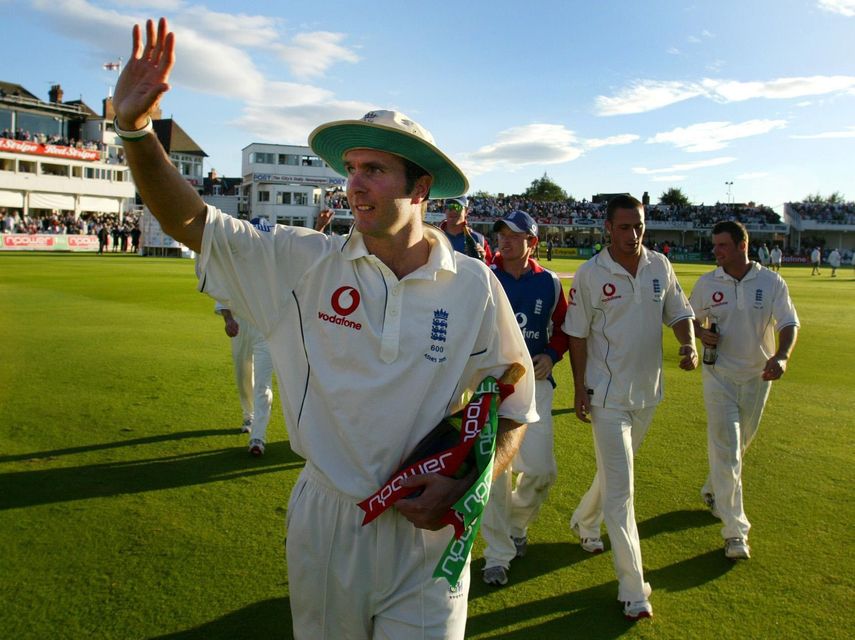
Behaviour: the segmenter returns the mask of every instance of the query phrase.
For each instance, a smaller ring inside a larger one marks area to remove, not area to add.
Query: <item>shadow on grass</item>
[[[106,450],[124,447],[135,446],[202,437],[228,435],[239,431],[235,428],[226,430],[222,429],[211,429],[177,432],[113,442],[99,443],[53,450],[4,456],[0,456],[0,463],[12,462],[26,460],[33,460],[85,453],[102,450]],[[122,429],[123,432],[130,429]]]
[[[292,638],[292,622],[289,599],[285,597],[266,600],[258,602],[192,629],[149,638],[149,640],[232,640],[236,638],[253,638],[288,639]]]
[[[639,536],[643,544],[644,539],[652,537],[660,533],[673,532],[708,526],[717,521],[707,510],[701,509],[679,510],[660,514],[638,523]]]
[[[251,458],[243,446],[154,458],[48,469],[38,469],[0,474],[0,510],[61,502],[114,496],[218,482],[301,467],[304,461],[292,451],[287,441],[268,444],[263,458]],[[41,466],[46,462],[37,461]]]
[[[467,626],[467,637],[498,638],[516,640],[564,638],[605,640],[620,637],[636,624],[623,618],[621,604],[616,601],[618,588],[616,580],[585,589],[574,591],[489,612],[470,615]],[[733,564],[718,549],[645,573],[645,578],[650,581],[654,589],[653,601],[655,609],[655,595],[657,591],[680,591],[699,587],[724,575],[732,568]],[[547,572],[528,568],[525,562],[519,562],[513,569],[513,584]],[[559,544],[529,546],[529,553],[534,557],[554,558]],[[473,579],[470,595],[470,603],[491,588],[479,584]],[[526,620],[538,621],[524,627],[510,630]],[[571,557],[571,563],[579,560]]]

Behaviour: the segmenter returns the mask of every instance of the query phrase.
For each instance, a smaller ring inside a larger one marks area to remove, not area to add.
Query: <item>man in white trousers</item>
[[[572,515],[571,526],[580,537],[583,550],[594,553],[603,551],[600,527],[604,520],[610,537],[619,586],[617,599],[624,604],[624,616],[631,620],[652,616],[651,587],[644,579],[640,546],[634,510],[634,456],[646,433],[662,395],[662,324],[671,327],[680,345],[680,368],[689,371],[697,366],[691,308],[666,257],[643,247],[644,209],[640,200],[621,194],[608,203],[605,228],[612,238],[608,247],[580,266],[574,277],[564,329],[568,335],[574,384],[576,418],[592,424],[598,471],[591,486]]]
[[[462,578],[454,585],[432,576],[453,535],[443,521],[450,508],[474,486],[479,477],[477,466],[460,479],[430,472],[407,476],[400,484],[421,494],[398,500],[366,525],[359,503],[381,489],[417,446],[447,416],[461,410],[486,376],[500,377],[513,364],[520,363],[527,371],[499,407],[493,474],[499,475],[514,457],[527,424],[537,420],[531,359],[503,289],[484,262],[456,253],[442,232],[423,223],[428,197],[452,198],[468,190],[466,175],[436,146],[429,132],[400,112],[376,110],[357,119],[323,123],[308,136],[314,153],[347,179],[347,196],[355,221],[348,236],[326,235],[309,229],[276,225],[263,229],[206,205],[174,166],[154,135],[150,115],[167,90],[175,56],[175,36],[164,19],[146,22],[145,43],[139,25],[133,29],[133,50],[114,91],[115,131],[125,144],[125,153],[137,190],[166,233],[198,253],[199,288],[253,324],[267,340],[276,370],[290,445],[306,462],[292,492],[287,511],[286,555],[294,637],[300,640],[405,638],[460,640],[466,632],[469,557],[462,558]]]
[[[248,322],[235,316],[232,311],[220,303],[216,303],[215,312],[223,317],[225,333],[230,337],[236,382],[244,418],[240,432],[250,433],[248,449],[251,455],[259,457],[265,453],[266,433],[270,419],[273,397],[272,381],[273,365],[268,346],[262,335]]]
[[[537,410],[540,420],[528,426],[526,435],[510,468],[495,480],[484,512],[481,531],[487,545],[484,552],[485,564],[482,578],[488,585],[501,586],[507,584],[511,561],[526,554],[528,526],[533,522],[556,479],[557,471],[553,443],[552,407],[555,384],[551,371],[567,350],[567,337],[561,328],[567,309],[567,302],[558,275],[541,267],[531,256],[538,243],[538,226],[528,213],[518,210],[512,212],[494,224],[493,230],[498,233],[499,253],[494,254],[491,268],[503,287],[514,311],[534,365]]]
[[[750,524],[744,512],[742,477],[745,452],[756,434],[772,382],[783,375],[796,342],[799,322],[785,282],[779,274],[764,268],[748,258],[748,232],[742,224],[734,221],[722,221],[712,228],[713,251],[718,267],[698,278],[690,299],[696,317],[695,330],[704,347],[715,348],[715,363],[704,363],[702,374],[708,429],[709,476],[701,492],[704,502],[723,523],[721,534],[725,541],[725,556],[734,560],[750,558],[748,540]],[[710,330],[710,323],[715,323],[716,331]]]

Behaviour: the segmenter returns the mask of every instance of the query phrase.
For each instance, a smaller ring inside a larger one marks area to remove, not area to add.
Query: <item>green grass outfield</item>
[[[256,461],[246,453],[227,337],[208,297],[196,293],[192,262],[150,257],[0,254],[0,559],[0,638],[108,638],[291,638],[284,546],[285,501],[302,465],[286,441],[278,394],[267,455]],[[787,376],[775,384],[759,434],[748,455],[744,474],[753,559],[738,565],[724,559],[717,521],[705,511],[698,498],[707,460],[700,373],[679,371],[675,338],[666,334],[666,395],[636,462],[637,510],[646,574],[653,587],[654,619],[631,625],[620,616],[611,552],[592,557],[582,552],[566,525],[569,515],[592,478],[595,467],[590,430],[572,415],[567,359],[557,367],[556,434],[559,479],[530,534],[529,554],[512,565],[510,585],[497,590],[480,582],[481,546],[476,546],[467,638],[849,638],[855,577],[853,482],[855,407],[855,279],[851,268],[841,268],[839,278],[810,277],[808,267],[783,268],[803,326]],[[674,265],[686,291],[710,265]],[[573,271],[578,261],[555,260],[547,265],[557,271]]]

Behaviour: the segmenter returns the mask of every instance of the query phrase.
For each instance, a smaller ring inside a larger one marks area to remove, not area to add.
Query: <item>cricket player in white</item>
[[[571,518],[571,527],[578,533],[584,550],[595,553],[604,550],[599,530],[604,519],[609,533],[619,585],[618,598],[624,605],[624,614],[629,620],[652,616],[649,584],[644,580],[640,547],[634,509],[634,456],[646,433],[662,395],[662,324],[670,326],[679,342],[680,368],[692,371],[697,365],[691,308],[678,283],[671,264],[661,253],[648,251],[643,245],[644,211],[642,203],[631,196],[619,196],[609,201],[605,226],[612,239],[608,247],[580,266],[574,278],[564,330],[568,334],[574,383],[576,418],[592,424],[598,473]]]
[[[716,223],[712,230],[713,250],[718,267],[699,278],[692,292],[690,301],[696,315],[695,330],[703,345],[716,348],[717,358],[713,365],[704,364],[702,374],[708,426],[709,476],[701,492],[705,502],[723,523],[721,532],[725,542],[725,555],[732,559],[749,559],[748,534],[750,525],[743,508],[742,472],[745,452],[756,434],[772,382],[783,375],[796,342],[799,321],[782,276],[748,259],[748,234],[744,226],[734,220]],[[717,324],[717,333],[709,330],[710,323]],[[776,349],[775,332],[779,335]]]
[[[347,196],[356,222],[348,236],[326,236],[313,230],[277,225],[263,229],[207,206],[175,168],[151,131],[150,113],[165,92],[174,59],[175,38],[162,18],[157,27],[147,20],[144,46],[140,26],[133,27],[133,52],[114,90],[115,129],[125,142],[126,157],[143,200],[170,235],[199,253],[200,288],[252,322],[268,341],[278,377],[291,447],[307,461],[289,501],[286,551],[294,637],[303,639],[464,638],[469,567],[457,586],[431,576],[452,535],[441,521],[452,505],[475,483],[477,468],[459,480],[430,472],[409,477],[401,484],[423,491],[416,497],[400,500],[365,527],[358,502],[377,491],[442,418],[460,409],[486,375],[499,376],[514,362],[524,365],[526,373],[500,407],[493,477],[499,475],[513,458],[528,422],[536,421],[533,366],[513,312],[500,284],[483,262],[455,253],[443,233],[422,222],[428,194],[447,199],[465,192],[469,185],[461,170],[436,147],[429,132],[399,112],[379,111],[317,127],[308,140],[315,153],[348,179]]]
[[[268,346],[263,336],[248,322],[236,316],[226,307],[220,303],[216,303],[215,312],[223,317],[225,333],[231,338],[232,354],[236,381],[244,418],[241,431],[250,434],[248,449],[250,454],[257,457],[264,454],[267,428],[270,420],[273,397],[272,379],[273,365]]]
[[[770,253],[771,264],[770,268],[775,271],[780,271],[782,260],[783,254],[781,248],[776,244]]]

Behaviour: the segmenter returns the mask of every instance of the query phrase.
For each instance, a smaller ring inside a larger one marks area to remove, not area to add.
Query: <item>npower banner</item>
[[[99,245],[97,236],[81,235],[24,234],[0,234],[0,250],[13,251],[56,251],[97,252]]]

